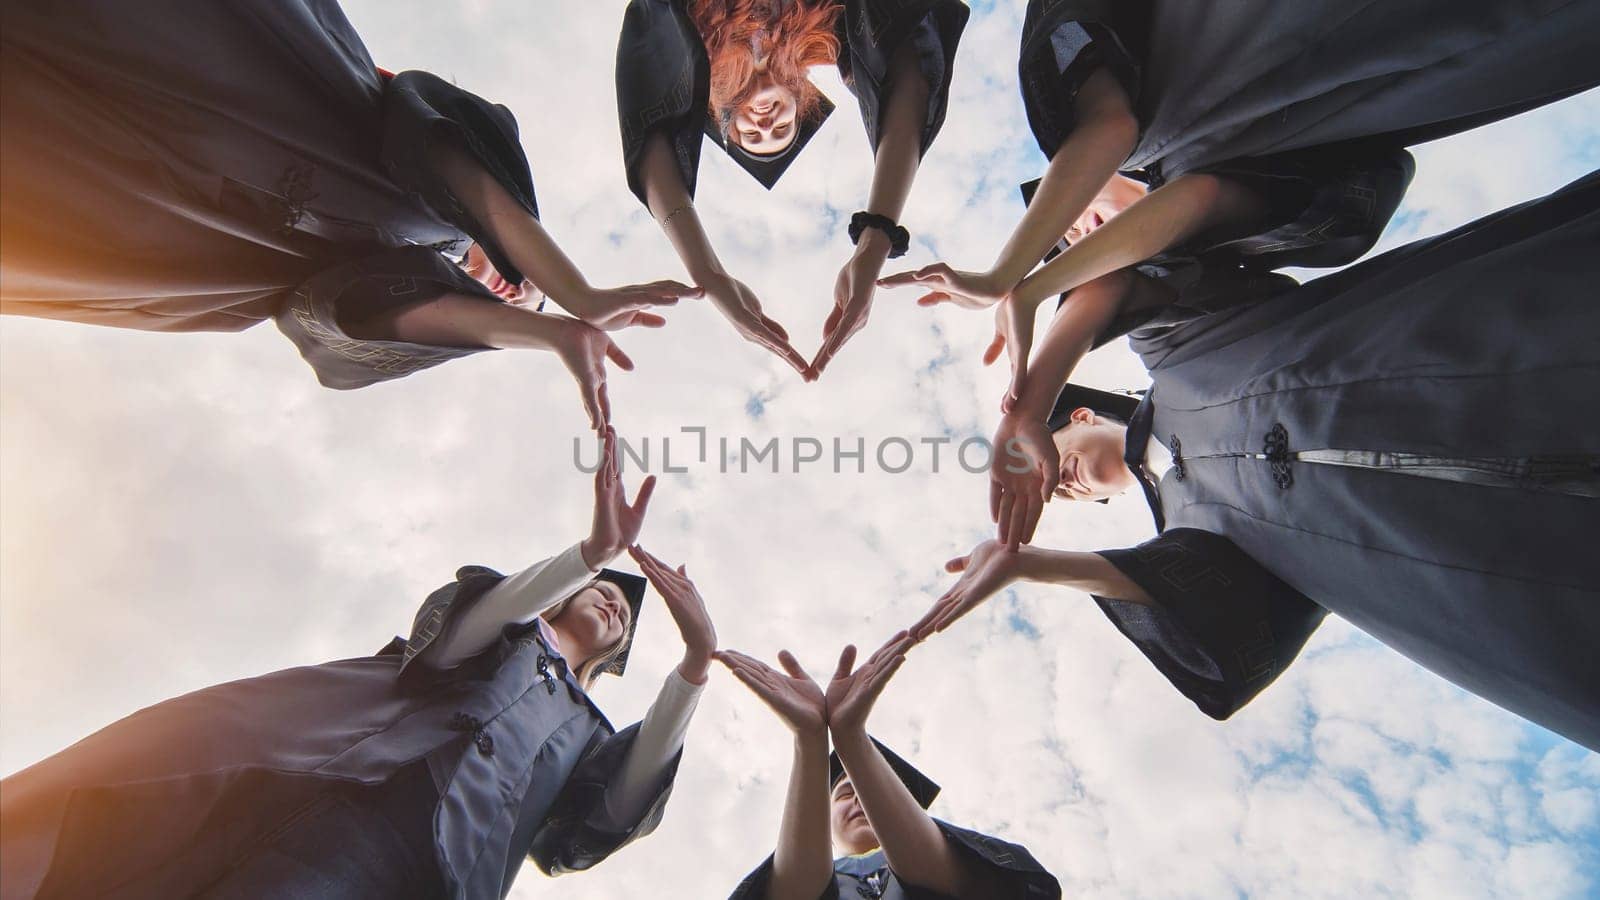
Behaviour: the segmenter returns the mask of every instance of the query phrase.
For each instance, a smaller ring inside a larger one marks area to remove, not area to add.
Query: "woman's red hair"
[[[813,66],[835,64],[841,47],[833,29],[843,7],[835,0],[791,0],[785,5],[776,0],[689,0],[688,13],[704,42],[710,63],[710,108],[717,120],[725,129],[733,111],[753,95],[758,57],[765,56],[767,72],[778,85],[791,91],[797,99],[797,117],[800,122],[816,115],[821,108],[821,93],[807,80],[807,70]]]

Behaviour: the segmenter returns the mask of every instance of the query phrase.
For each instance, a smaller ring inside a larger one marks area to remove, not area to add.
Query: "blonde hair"
[[[620,657],[627,647],[632,627],[632,609],[630,604],[624,603],[626,619],[622,636],[589,659],[574,667],[574,672],[581,686],[587,691],[610,664]],[[547,625],[552,625],[563,614],[574,599],[585,590],[594,587],[602,580],[595,578],[540,614]]]

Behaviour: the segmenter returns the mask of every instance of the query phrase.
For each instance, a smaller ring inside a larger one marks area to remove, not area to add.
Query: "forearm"
[[[972,896],[972,876],[931,817],[923,810],[867,736],[864,730],[850,729],[833,731],[835,747],[891,869],[904,882],[954,897]]]
[[[1148,605],[1154,604],[1154,600],[1147,592],[1110,562],[1098,554],[1089,552],[1025,548],[1021,564],[1020,577],[1025,581],[1063,586],[1096,596]]]
[[[655,701],[647,712],[619,773],[607,786],[604,797],[607,814],[612,824],[620,830],[626,830],[644,814],[654,799],[664,774],[683,748],[685,736],[704,685],[688,682],[674,670],[667,677]]]
[[[706,275],[723,273],[724,269],[699,217],[692,198],[677,167],[672,147],[665,135],[658,132],[648,137],[642,167],[642,173],[648,209],[661,227],[691,277],[698,282]]]
[[[486,347],[506,349],[553,349],[562,325],[560,318],[488,298],[456,293],[448,293],[427,301],[402,307],[342,325],[351,338],[366,341],[392,341],[439,347]]]
[[[1054,154],[1030,205],[991,268],[998,281],[1008,287],[1016,285],[1033,270],[1087,207],[1135,147],[1139,129],[1124,91],[1110,73],[1101,68],[1089,76],[1075,101],[1075,114],[1078,124]]]
[[[574,593],[593,577],[593,571],[584,559],[579,544],[575,544],[556,556],[541,561],[504,579],[484,593],[471,607],[447,618],[438,635],[422,652],[421,659],[437,668],[451,668],[489,647],[507,625],[529,623],[551,606]]]
[[[866,210],[899,221],[920,164],[922,135],[930,91],[917,62],[915,49],[910,41],[904,41],[891,61],[891,87],[883,115],[883,134],[876,149],[874,172]]]
[[[446,144],[433,148],[434,162],[455,197],[487,231],[488,235],[535,286],[557,303],[564,306],[590,288],[584,276],[549,235],[540,222],[467,153],[452,145]]]
[[[1043,422],[1048,419],[1058,394],[1077,365],[1093,346],[1094,340],[1112,321],[1128,293],[1132,275],[1119,272],[1103,277],[1074,291],[1054,314],[1044,337],[1032,353],[1028,374],[1012,414]],[[1021,298],[1025,304],[1028,298],[1024,293]]]
[[[833,873],[829,815],[828,770],[828,742],[826,730],[795,736],[791,772],[767,900],[814,900],[823,894]]]
[[[1096,278],[1154,257],[1209,229],[1252,221],[1266,212],[1266,203],[1254,192],[1235,181],[1206,174],[1188,174],[1143,197],[1023,281],[1029,291],[1046,294],[1069,291]]]

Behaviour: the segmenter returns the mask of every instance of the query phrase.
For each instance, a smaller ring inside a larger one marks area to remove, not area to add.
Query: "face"
[[[797,112],[797,99],[791,91],[778,85],[764,72],[757,76],[755,91],[746,102],[735,109],[730,128],[730,136],[747,151],[761,155],[777,154],[791,145],[798,131]]]
[[[1073,500],[1098,500],[1118,494],[1134,485],[1135,477],[1124,461],[1126,427],[1117,422],[1099,417],[1086,407],[1072,411],[1070,424],[1056,431],[1052,436],[1060,456],[1060,484],[1054,493],[1057,498]]]
[[[620,588],[608,581],[597,580],[579,591],[551,624],[562,632],[564,643],[571,641],[574,646],[564,647],[568,661],[588,660],[610,648],[626,634],[631,614],[631,610]]]
[[[1143,184],[1120,175],[1113,175],[1082,214],[1068,230],[1065,236],[1069,243],[1075,243],[1130,206],[1146,193],[1147,189]]]
[[[834,786],[831,797],[830,822],[834,840],[846,854],[851,855],[868,852],[879,847],[879,842],[861,807],[850,779],[845,775]]]

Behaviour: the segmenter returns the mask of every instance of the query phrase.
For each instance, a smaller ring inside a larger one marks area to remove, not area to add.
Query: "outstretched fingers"
[[[792,677],[799,679],[805,679],[809,680],[809,676],[800,665],[795,657],[787,650],[782,650],[779,654],[778,660],[788,674]]]
[[[857,651],[856,645],[848,644],[842,651],[832,679],[837,680],[848,677],[854,667]]]

